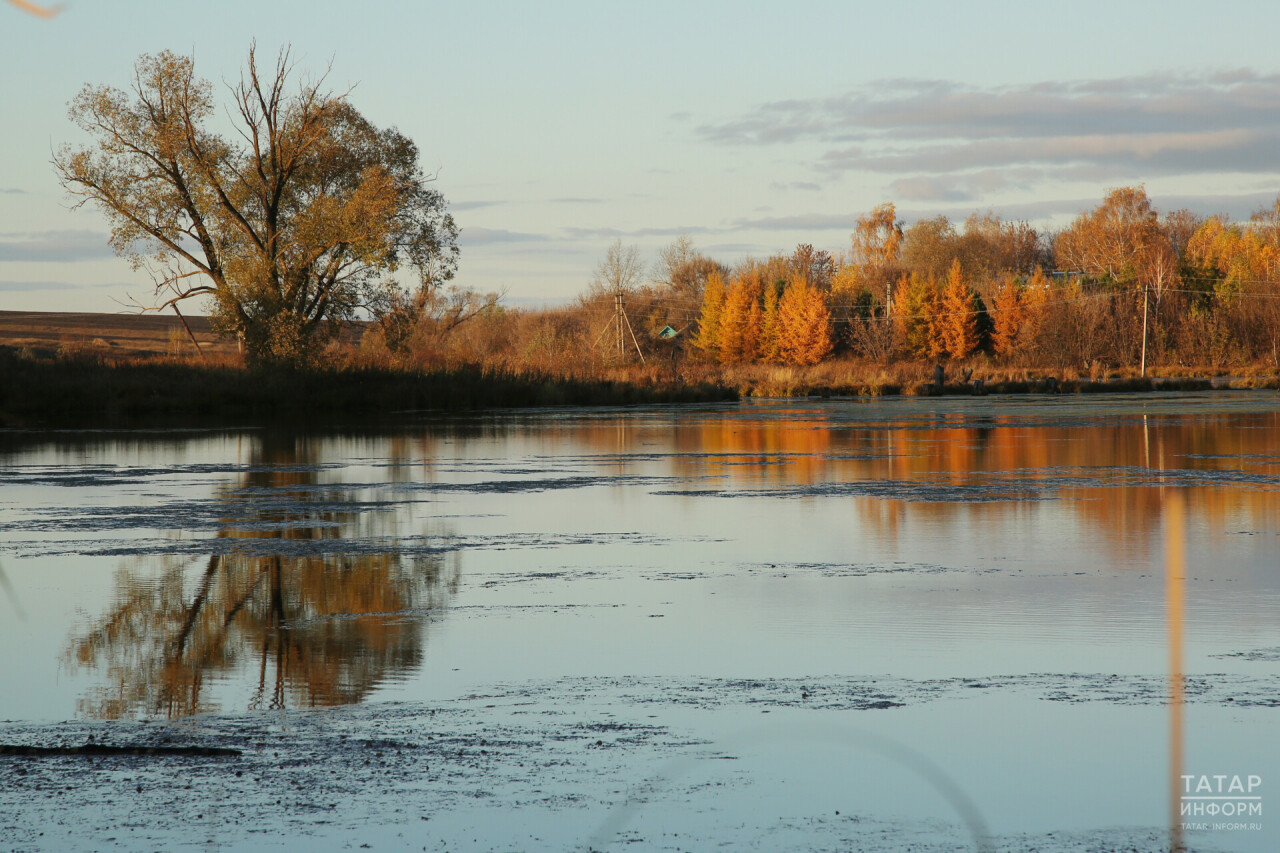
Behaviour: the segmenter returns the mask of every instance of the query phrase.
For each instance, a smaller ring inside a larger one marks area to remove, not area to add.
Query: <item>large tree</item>
[[[230,105],[225,117],[219,115],[212,85],[194,75],[193,59],[167,52],[139,57],[129,91],[88,84],[69,105],[70,118],[94,139],[88,147],[63,146],[53,161],[62,184],[82,204],[92,201],[109,219],[112,248],[155,279],[157,309],[194,297],[208,297],[217,329],[243,339],[250,360],[302,363],[313,357],[316,342],[362,308],[376,311],[407,287],[394,277],[405,265],[415,270],[417,287],[429,290],[452,277],[457,261],[457,230],[443,198],[420,168],[417,146],[397,130],[373,127],[342,95],[325,91],[323,77],[291,83],[294,67],[286,49],[263,75],[251,47],[245,72],[229,89]]]

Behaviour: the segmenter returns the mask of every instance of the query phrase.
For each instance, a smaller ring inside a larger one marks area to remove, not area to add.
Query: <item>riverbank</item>
[[[252,419],[269,422],[374,421],[419,411],[458,412],[512,408],[721,402],[750,397],[856,397],[1100,393],[1280,388],[1280,376],[1266,368],[1215,375],[1184,368],[1161,368],[1144,378],[1131,370],[1078,372],[1001,366],[977,361],[944,369],[940,381],[934,365],[917,362],[873,363],[838,359],[808,367],[769,365],[723,365],[689,362],[675,366],[626,366],[560,374],[520,373],[479,365],[432,369],[367,363],[355,358],[314,370],[250,369],[232,357],[198,359],[188,356],[123,356],[91,349],[47,353],[0,346],[0,426],[36,428],[120,424],[206,425]]]
[[[476,367],[423,371],[370,367],[334,367],[309,371],[250,369],[231,363],[208,364],[180,359],[114,360],[89,353],[44,357],[0,347],[0,426],[33,427],[152,423],[223,423],[248,418],[277,422],[356,418],[366,422],[418,410],[455,411],[551,406],[620,405],[651,403],[712,402],[738,399],[734,390],[713,383],[660,381],[639,382],[516,374]]]

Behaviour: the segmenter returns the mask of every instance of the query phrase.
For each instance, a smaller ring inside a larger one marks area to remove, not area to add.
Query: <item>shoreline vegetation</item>
[[[154,425],[179,426],[223,424],[248,418],[270,423],[393,419],[415,411],[449,413],[536,407],[728,402],[747,397],[845,397],[1049,394],[1280,388],[1280,378],[1272,368],[1235,371],[1160,368],[1144,379],[1131,370],[1036,370],[995,365],[978,358],[963,366],[949,365],[939,385],[935,366],[924,362],[873,363],[852,359],[831,359],[815,365],[723,365],[700,363],[619,367],[569,373],[521,372],[475,364],[433,369],[371,364],[356,357],[326,367],[303,370],[247,367],[230,356],[199,360],[189,355],[115,355],[101,345],[64,346],[57,351],[0,346],[0,427],[24,429]]]
[[[509,307],[500,298],[431,280],[412,295],[368,304],[364,321],[339,312],[304,330],[283,320],[265,343],[205,316],[134,316],[0,313],[0,426],[52,425],[384,420],[411,412],[726,401],[749,397],[1060,393],[1280,387],[1280,198],[1242,223],[1180,211],[1158,214],[1141,186],[1115,189],[1061,232],[1042,234],[1025,222],[976,213],[959,226],[940,216],[905,226],[889,203],[856,220],[848,252],[834,254],[803,243],[792,252],[725,265],[697,251],[689,237],[677,238],[649,269],[636,247],[616,242],[601,259],[590,287],[569,305],[532,311]]]
[[[277,367],[248,368],[232,360],[198,361],[180,357],[122,358],[79,351],[48,356],[0,347],[0,427],[30,428],[164,423],[172,426],[222,424],[247,418],[275,423],[357,419],[376,422],[416,411],[460,412],[511,408],[726,401],[738,398],[729,388],[713,384],[631,381],[511,372],[479,366],[424,370],[349,364],[301,370]]]

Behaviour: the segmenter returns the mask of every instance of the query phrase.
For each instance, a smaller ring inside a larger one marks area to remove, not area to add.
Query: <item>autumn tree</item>
[[[977,298],[964,277],[961,265],[958,259],[951,264],[940,302],[941,337],[946,353],[955,359],[963,359],[979,347]]]
[[[1179,262],[1172,243],[1142,186],[1121,188],[1110,191],[1099,207],[1078,217],[1068,229],[1058,236],[1055,247],[1060,265],[1079,271],[1108,278],[1131,292],[1140,293],[1141,335],[1141,362],[1145,375],[1148,335],[1148,315],[1154,295],[1154,317],[1158,324],[1163,297],[1180,283]]]
[[[892,305],[892,288],[899,273],[899,264],[903,235],[902,225],[897,219],[895,206],[890,202],[878,206],[869,213],[859,218],[851,238],[850,263],[860,270],[862,282],[877,295],[883,294],[883,303],[887,306]]]
[[[965,276],[972,280],[993,278],[1006,271],[1026,275],[1042,262],[1044,251],[1038,232],[1026,222],[1018,221],[1006,222],[991,211],[982,214],[974,213],[967,218],[959,231],[945,215],[919,220],[904,232],[901,254],[901,265],[907,270],[945,278],[953,261],[959,259]]]
[[[718,354],[719,350],[721,319],[724,312],[727,294],[723,275],[718,270],[709,276],[706,283],[697,332],[694,338],[695,346],[707,353]]]
[[[1168,212],[1161,217],[1160,222],[1175,255],[1181,258],[1184,254],[1191,238],[1206,219],[1184,208]]]
[[[1022,294],[1022,289],[1014,277],[1006,274],[995,287],[992,309],[993,328],[991,340],[992,348],[996,355],[1009,359],[1014,353],[1017,347],[1019,332],[1025,322],[1027,313]]]
[[[416,287],[431,290],[454,275],[457,231],[443,198],[420,168],[417,146],[397,130],[374,127],[341,95],[324,90],[324,77],[291,84],[294,65],[285,49],[262,74],[251,46],[245,73],[230,89],[229,117],[235,134],[220,135],[213,86],[195,76],[193,60],[167,51],[137,60],[130,91],[89,84],[70,102],[69,117],[94,140],[88,148],[62,147],[53,160],[60,182],[80,206],[90,202],[106,215],[115,252],[154,277],[157,310],[190,298],[208,298],[216,329],[243,340],[250,360],[301,364],[313,360],[321,333],[353,318],[359,308],[379,309],[388,296],[406,289],[394,274],[406,265],[416,273]]]
[[[780,350],[784,361],[802,366],[816,364],[830,354],[833,348],[830,313],[823,293],[802,276],[794,276],[789,283],[779,305]]]
[[[407,355],[411,350],[420,349],[424,342],[431,341],[434,349],[457,329],[475,318],[500,310],[501,293],[483,293],[467,288],[452,286],[447,289],[439,288],[421,288],[411,293],[397,292],[390,294],[383,309],[378,314],[374,325],[383,343],[389,351],[398,355]]]
[[[1021,351],[1030,351],[1040,340],[1046,320],[1046,315],[1051,303],[1051,288],[1042,268],[1037,266],[1021,290],[1020,297],[1022,312],[1022,323],[1015,337],[1015,348]]]
[[[895,346],[901,352],[912,357],[922,358],[935,357],[943,351],[942,338],[937,326],[936,316],[939,310],[939,297],[936,279],[932,276],[913,272],[901,279],[897,291],[901,295],[895,302],[892,314]]]
[[[958,235],[953,225],[945,215],[919,220],[905,230],[902,241],[901,264],[906,270],[924,275],[944,276],[959,252]]]
[[[1271,205],[1261,207],[1250,216],[1250,228],[1259,234],[1266,243],[1272,246],[1280,246],[1280,194]]]
[[[1074,271],[1107,277],[1119,283],[1150,290],[1159,299],[1168,288],[1175,286],[1177,275],[1177,255],[1143,186],[1118,188],[1109,192],[1099,207],[1078,217],[1056,240],[1055,247],[1059,266]]]
[[[790,265],[795,274],[803,276],[814,286],[823,291],[830,291],[832,278],[836,270],[836,264],[831,254],[825,250],[817,250],[810,244],[799,244],[789,259]]]
[[[1190,265],[1207,271],[1214,280],[1214,290],[1223,295],[1239,291],[1247,285],[1271,278],[1280,272],[1280,245],[1267,239],[1268,235],[1265,230],[1244,227],[1223,221],[1220,217],[1210,217],[1196,231],[1188,241],[1185,257]]]
[[[780,307],[782,294],[786,286],[786,282],[769,282],[764,285],[763,305],[758,350],[759,360],[768,363],[777,363],[783,360],[781,341],[782,334],[781,330]]]
[[[1025,221],[1004,221],[991,210],[981,214],[973,213],[965,221],[962,234],[959,238],[957,255],[962,261],[965,274],[972,279],[982,277],[992,277],[1004,272],[1014,272],[1025,276],[1044,261],[1044,251],[1038,231]]]
[[[1048,280],[1038,266],[1030,277],[1021,281],[1011,278],[1005,278],[996,294],[993,319],[992,346],[996,353],[1007,358],[1032,353],[1040,339],[1050,301],[1050,291]]]
[[[759,275],[748,273],[735,276],[730,283],[719,325],[718,342],[718,358],[721,363],[736,363],[755,361],[761,331],[762,313],[761,299],[762,291]]]

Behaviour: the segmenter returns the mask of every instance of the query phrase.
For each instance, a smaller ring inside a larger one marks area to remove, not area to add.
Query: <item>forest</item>
[[[883,204],[854,221],[848,250],[835,254],[804,243],[788,254],[744,259],[729,267],[700,253],[689,238],[678,238],[647,271],[636,249],[615,243],[600,264],[590,288],[568,307],[539,311],[507,310],[499,300],[457,290],[430,296],[409,315],[387,312],[361,339],[357,360],[428,368],[480,363],[508,370],[556,374],[661,373],[726,379],[730,385],[779,367],[818,367],[833,376],[841,367],[862,375],[879,368],[922,377],[941,363],[949,372],[1004,377],[1035,371],[1085,378],[1213,374],[1274,375],[1280,363],[1280,198],[1245,221],[1178,210],[1159,213],[1141,186],[1112,189],[1099,204],[1056,233],[1039,231],[1024,221],[1006,221],[994,212],[975,213],[959,224],[941,215],[903,227],[893,204]]]

